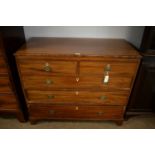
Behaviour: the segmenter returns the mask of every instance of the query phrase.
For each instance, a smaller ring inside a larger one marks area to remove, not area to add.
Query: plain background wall
[[[24,28],[26,39],[28,39],[31,37],[70,37],[87,38],[91,37],[92,38],[118,38],[125,39],[130,42],[137,47],[141,46],[140,45],[144,29],[144,27],[142,26],[25,26]]]

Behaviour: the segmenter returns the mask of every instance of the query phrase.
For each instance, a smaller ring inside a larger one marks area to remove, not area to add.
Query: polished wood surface
[[[98,62],[94,61],[84,61],[80,62],[80,74],[85,75],[85,74],[94,75],[94,74],[97,75],[103,75],[107,65],[110,64],[110,73],[108,74],[113,75],[122,75],[120,76],[125,75],[133,75],[136,70],[137,63],[129,62],[114,62],[113,60],[111,61]],[[124,69],[126,68],[127,70]]]
[[[22,77],[23,81],[24,88],[29,89],[46,89],[51,90],[49,89],[64,88],[75,88],[79,85],[78,84],[76,80],[76,77],[74,76],[24,76]]]
[[[29,112],[30,121],[32,122],[36,120],[45,119],[79,119],[83,120],[88,119],[95,120],[113,120],[121,122],[123,117],[136,74],[140,61],[141,56],[138,53],[130,44],[123,40],[115,39],[96,39],[50,38],[32,38],[15,54],[21,81]],[[52,113],[52,111],[56,111],[56,113]],[[104,82],[108,79],[108,82]]]
[[[95,120],[115,120],[119,119],[119,120],[123,119],[122,115],[124,111],[124,108],[121,106],[114,106],[116,107],[110,106],[71,106],[73,105],[67,106],[48,105],[44,106],[40,105],[37,106],[33,105],[34,106],[30,106],[30,117],[32,120],[37,118],[38,119],[66,119],[70,120],[74,119]]]
[[[94,103],[97,105],[126,105],[128,97],[127,99],[127,97],[128,93],[126,92],[119,93],[115,92],[111,92],[85,91],[77,91],[79,90],[71,91],[37,91],[29,90],[31,91],[27,91],[28,101],[29,103],[33,103],[35,104],[39,102],[45,104],[43,103],[58,104],[62,104],[64,103],[69,104],[73,104],[75,103],[85,105],[90,105],[90,104],[94,105]]]
[[[120,75],[121,76],[113,76],[109,75],[109,80],[108,84],[104,84],[104,76],[80,76],[79,79],[78,86],[81,87],[89,87],[87,88],[94,87],[94,88],[97,87],[98,89],[102,89],[102,90],[106,89],[111,90],[116,89],[125,90],[129,90],[131,87],[132,82],[132,78],[130,77],[124,77]]]
[[[12,92],[11,85],[10,81],[8,76],[0,76],[0,93],[8,93]]]
[[[24,74],[36,75],[37,74],[44,75],[61,74],[67,74],[74,75],[76,72],[76,62],[57,61],[48,61],[45,59],[46,60],[33,61],[25,60],[24,62],[24,60],[20,63],[21,73]],[[47,66],[50,70],[49,71],[45,71]],[[48,64],[48,66],[45,65]]]
[[[123,57],[121,58],[128,57],[128,56],[134,58],[140,57],[136,50],[127,42],[125,40],[117,39],[92,39],[94,38],[89,39],[85,39],[79,38],[80,39],[74,38],[32,38],[17,52],[21,55],[54,55],[59,57],[60,56],[69,56],[67,55],[75,56],[79,56],[78,54],[80,53],[80,56],[94,56],[112,57],[116,58],[117,57]]]
[[[18,109],[17,100],[14,96],[14,94],[0,94],[0,111],[7,110],[14,110]]]
[[[103,90],[111,89],[130,90],[133,81],[132,77],[113,76],[109,76],[109,82],[108,84],[104,84],[104,76],[77,76],[79,77],[73,76],[33,76],[24,76],[22,77],[24,88],[29,89],[44,89],[51,90],[61,88],[61,89],[70,88],[76,89],[79,88],[87,88],[87,89],[91,88]]]

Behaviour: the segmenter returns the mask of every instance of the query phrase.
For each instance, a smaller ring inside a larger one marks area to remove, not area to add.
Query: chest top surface
[[[37,37],[33,37],[28,40],[26,44],[21,47],[16,54],[17,56],[19,55],[23,56],[34,55],[44,55],[63,56],[86,56],[115,57],[125,57],[140,58],[140,56],[136,49],[126,41],[122,39],[106,39],[80,38],[49,38]]]

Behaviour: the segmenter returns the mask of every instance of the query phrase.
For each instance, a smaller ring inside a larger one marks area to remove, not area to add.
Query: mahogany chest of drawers
[[[18,85],[15,84],[16,77],[14,77],[15,74],[18,75],[17,71],[15,65],[16,67],[15,59],[13,54],[24,42],[24,35],[23,28],[21,27],[0,27],[0,116],[3,116],[14,115],[20,120],[18,121],[24,122],[25,120],[25,118],[22,110],[22,106],[21,106],[19,97],[17,91],[16,87],[19,87]]]
[[[137,51],[128,43],[126,41],[117,39],[92,39],[58,38],[32,38],[19,50],[15,54],[21,81],[29,113],[29,118],[32,124],[33,123],[38,120],[46,119],[61,120],[112,120],[119,124],[122,123],[124,114],[128,100],[141,58]]]

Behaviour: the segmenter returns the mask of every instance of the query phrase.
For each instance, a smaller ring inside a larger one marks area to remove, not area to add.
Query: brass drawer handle
[[[103,112],[100,111],[96,113],[99,115],[103,115]]]
[[[79,107],[77,106],[76,105],[75,110],[79,110]]]
[[[48,99],[54,99],[56,97],[53,95],[47,95]]]
[[[53,81],[49,79],[47,79],[46,82],[47,85],[53,84]]]
[[[49,110],[49,114],[54,114],[56,112],[53,110]]]
[[[104,95],[99,98],[102,100],[106,100],[107,98],[107,96],[104,96]]]
[[[107,64],[104,69],[104,71],[107,71],[105,72],[110,71],[111,71],[111,65],[109,64]]]
[[[44,69],[46,72],[50,72],[52,69],[49,65],[48,63],[45,63]]]

